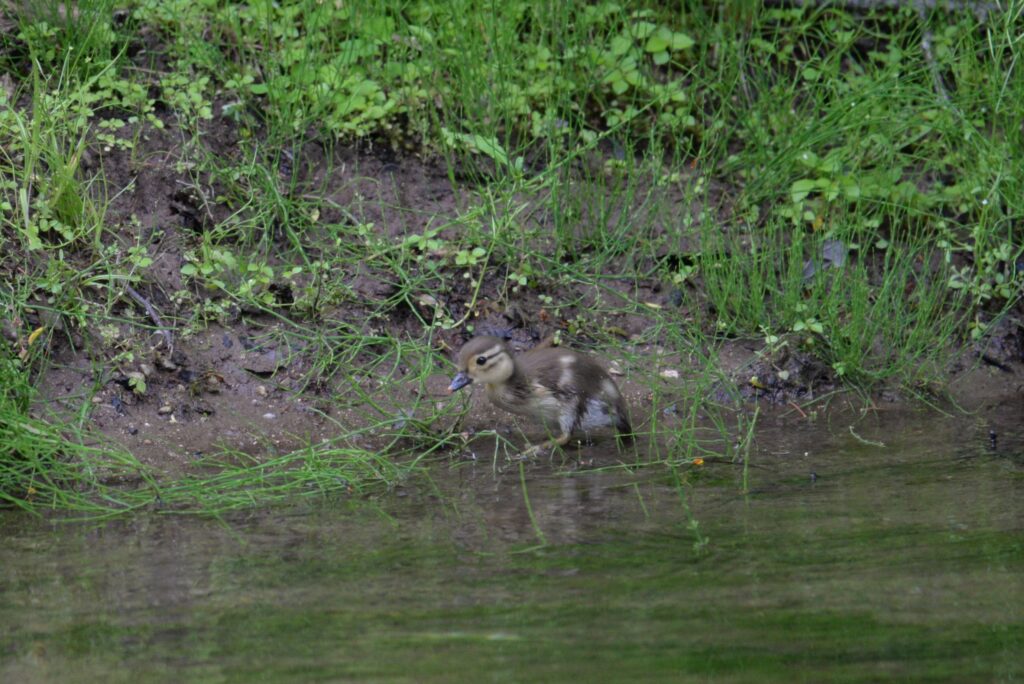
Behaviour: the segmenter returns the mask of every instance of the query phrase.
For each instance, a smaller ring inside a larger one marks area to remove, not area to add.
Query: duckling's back
[[[537,348],[524,353],[517,358],[525,373],[539,386],[538,391],[549,390],[564,412],[571,412],[571,416],[561,415],[558,421],[563,424],[571,423],[573,429],[589,430],[613,425],[619,433],[628,434],[632,432],[625,402],[617,386],[605,369],[595,359],[563,348]]]

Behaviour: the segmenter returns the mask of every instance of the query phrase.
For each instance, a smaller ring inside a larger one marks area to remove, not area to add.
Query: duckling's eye
[[[481,355],[476,358],[476,363],[478,366],[482,366],[486,364],[487,360],[486,356]]]

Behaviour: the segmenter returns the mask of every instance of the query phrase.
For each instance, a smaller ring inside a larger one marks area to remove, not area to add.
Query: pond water
[[[883,414],[856,422],[802,425],[761,423],[744,494],[742,467],[709,461],[685,471],[682,488],[659,467],[630,472],[569,468],[542,458],[524,465],[458,461],[433,466],[429,476],[369,501],[327,500],[296,508],[267,510],[219,521],[152,515],[98,526],[43,522],[13,512],[0,515],[0,677],[4,681],[385,681],[394,682],[485,681],[1021,681],[1024,669],[1024,410],[1020,405],[958,418]]]

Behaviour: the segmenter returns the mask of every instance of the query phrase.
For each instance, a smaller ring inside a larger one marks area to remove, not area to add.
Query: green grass
[[[621,357],[632,377],[650,385],[655,407],[677,405],[671,421],[657,409],[645,425],[654,446],[645,463],[674,466],[702,453],[725,453],[750,422],[708,401],[685,401],[731,386],[715,361],[720,343],[734,337],[763,340],[769,360],[788,350],[817,357],[851,388],[867,393],[887,385],[926,395],[941,392],[947,361],[1005,317],[1020,318],[1022,181],[1024,81],[1020,76],[1019,1],[989,15],[887,8],[859,13],[833,6],[757,9],[746,3],[688,3],[684,13],[639,4],[553,5],[526,0],[509,3],[206,3],[139,0],[116,12],[110,2],[94,2],[69,15],[58,2],[19,15],[19,32],[0,45],[0,209],[2,303],[22,342],[38,326],[64,341],[114,323],[152,329],[144,315],[124,319],[125,286],[162,288],[173,306],[165,314],[179,336],[237,315],[303,345],[310,362],[304,388],[332,387],[339,405],[361,412],[362,425],[339,425],[340,435],[369,428],[412,443],[389,446],[403,463],[448,445],[446,412],[427,401],[403,410],[386,399],[446,367],[438,342],[448,331],[469,329],[485,307],[520,307],[533,319],[543,313],[577,345]],[[389,482],[403,475],[350,445],[297,452],[254,471],[225,468],[213,499],[194,500],[203,511],[268,500],[304,487],[322,491],[326,482]],[[356,147],[440,162],[458,201],[439,212],[405,197],[335,203],[338,151]],[[196,200],[198,229],[146,228],[123,208],[139,173],[158,166]],[[22,464],[88,462],[85,435],[73,436],[33,416],[24,391],[4,420],[49,434],[46,446],[10,449],[7,497],[31,506]],[[182,262],[179,286],[168,292],[153,263],[169,233],[176,233]],[[27,389],[48,365],[44,344],[23,362],[11,341],[4,352]],[[648,348],[657,345],[689,372],[684,388],[661,382]],[[128,368],[140,355],[89,336],[91,356]],[[359,269],[390,286],[378,300],[350,288],[345,277]],[[839,244],[846,260],[827,269],[821,255]],[[647,321],[623,342],[623,323],[636,315]],[[412,320],[419,334],[396,334],[396,322]],[[652,293],[674,291],[670,305],[651,301]],[[715,426],[711,442],[700,439],[705,417]],[[82,478],[75,468],[53,481]]]
[[[105,513],[112,505],[106,494],[114,489],[108,483],[119,480],[134,481],[147,479],[144,470],[130,454],[98,448],[90,444],[89,436],[72,422],[62,426],[33,417],[30,411],[34,393],[26,363],[16,355],[6,354],[0,357],[0,440],[3,445],[0,457],[0,502],[32,511],[50,508],[85,514]]]

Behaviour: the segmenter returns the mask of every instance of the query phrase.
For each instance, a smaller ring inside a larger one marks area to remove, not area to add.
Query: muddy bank
[[[88,404],[89,427],[122,446],[157,473],[182,474],[204,458],[224,451],[246,454],[259,461],[310,444],[342,439],[356,431],[346,444],[369,448],[383,441],[366,427],[417,411],[439,433],[459,433],[467,442],[452,449],[453,457],[489,456],[494,440],[474,445],[473,434],[491,429],[517,445],[542,436],[539,426],[494,408],[480,392],[450,396],[446,389],[452,369],[446,349],[434,356],[436,371],[420,379],[394,380],[391,369],[356,373],[356,381],[374,400],[373,408],[361,404],[348,379],[318,374],[314,367],[318,350],[282,333],[255,339],[253,325],[213,325],[197,335],[176,341],[172,361],[157,351],[135,367],[146,377],[146,392],[138,395],[128,383],[125,367],[99,367],[89,355],[64,346],[55,356],[55,364],[40,377],[41,413],[75,414],[84,401]],[[664,432],[695,409],[702,418],[712,411],[751,413],[759,405],[765,419],[797,423],[837,410],[888,411],[922,405],[922,397],[886,389],[869,398],[843,389],[824,364],[803,355],[769,361],[757,341],[733,341],[722,344],[713,358],[722,375],[712,395],[694,395],[705,362],[654,345],[622,343],[629,353],[602,355],[626,396],[637,432],[649,433],[653,421]],[[949,396],[925,397],[950,410],[984,411],[1024,401],[1021,365],[1012,361],[996,365],[967,354],[950,373]],[[656,449],[657,435],[643,434],[636,448]],[[574,441],[565,451],[572,457],[585,456],[586,447]],[[602,449],[615,443],[610,433],[592,435]],[[513,346],[527,349],[533,342],[527,338]],[[452,336],[450,346],[461,344],[460,337]],[[530,338],[523,329],[509,331]]]

